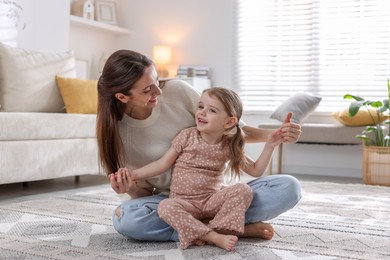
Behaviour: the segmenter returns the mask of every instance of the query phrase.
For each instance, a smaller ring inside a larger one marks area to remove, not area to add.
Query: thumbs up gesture
[[[283,123],[280,127],[279,129],[282,135],[283,139],[283,143],[295,143],[299,140],[301,133],[301,127],[299,124],[292,122],[291,123],[291,119],[293,114],[292,112],[289,112],[286,117]]]

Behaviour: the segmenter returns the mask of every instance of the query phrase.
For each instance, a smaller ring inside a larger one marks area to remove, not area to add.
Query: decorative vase
[[[94,14],[95,14],[94,10],[94,6],[92,1],[90,0],[75,0],[72,2],[71,9],[71,14],[77,16],[82,17],[89,20],[94,20]]]
[[[364,145],[363,151],[364,155],[363,160],[363,180],[365,184],[381,185],[386,186],[390,186],[390,147],[368,146]]]

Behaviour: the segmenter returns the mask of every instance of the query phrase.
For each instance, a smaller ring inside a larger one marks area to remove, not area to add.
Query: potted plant
[[[363,162],[363,179],[366,184],[373,184],[390,186],[390,119],[389,121],[390,106],[389,102],[390,96],[390,79],[387,82],[388,98],[381,101],[377,100],[373,101],[367,100],[361,97],[348,94],[344,95],[344,99],[353,99],[349,107],[349,116],[354,117],[361,108],[366,108],[373,124],[367,126],[361,135],[357,135],[356,137],[362,139],[364,145],[363,149],[364,153]],[[382,119],[386,117],[386,121]]]

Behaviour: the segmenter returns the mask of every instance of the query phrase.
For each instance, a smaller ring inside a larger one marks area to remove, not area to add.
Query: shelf
[[[96,21],[92,20],[85,19],[81,17],[72,15],[70,15],[70,24],[73,25],[86,28],[89,29],[97,29],[102,31],[109,32],[116,35],[129,35],[132,33],[128,29],[121,27]]]

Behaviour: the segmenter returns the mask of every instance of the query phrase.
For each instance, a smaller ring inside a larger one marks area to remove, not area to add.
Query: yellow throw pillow
[[[338,111],[333,112],[332,115],[340,122],[345,125],[350,126],[362,126],[373,125],[373,122],[371,118],[367,109],[363,107],[362,107],[354,117],[350,117],[349,115],[348,108],[342,109]],[[376,124],[377,120],[376,110],[372,108],[369,108],[369,110],[373,116]],[[381,122],[387,119],[389,117],[387,116],[382,114],[381,119],[380,117]]]
[[[57,75],[56,80],[57,85],[60,90],[65,106],[67,113],[90,114],[97,114],[97,99],[98,101],[97,92],[97,80],[88,80],[73,78],[69,78],[61,77]]]

